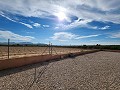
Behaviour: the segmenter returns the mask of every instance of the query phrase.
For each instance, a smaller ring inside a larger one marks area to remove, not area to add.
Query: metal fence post
[[[51,56],[52,54],[52,42],[51,44]]]
[[[8,39],[8,60],[9,58],[9,49],[10,39]]]
[[[50,51],[50,41],[49,44],[49,56],[51,52]]]

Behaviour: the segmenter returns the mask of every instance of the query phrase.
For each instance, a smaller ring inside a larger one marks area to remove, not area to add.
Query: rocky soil
[[[0,90],[120,90],[120,53],[112,52],[107,52],[102,51],[94,53],[79,56],[71,58],[64,59],[55,61],[39,63],[37,64],[29,65],[22,67],[0,71]]]

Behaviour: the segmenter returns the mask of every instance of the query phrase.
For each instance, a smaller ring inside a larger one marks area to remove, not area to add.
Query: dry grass
[[[25,47],[10,47],[9,51],[10,55],[9,53],[10,57],[11,58],[20,57],[29,56],[40,55],[45,54],[43,55],[48,54],[49,54],[49,48],[46,49],[46,47],[27,47],[23,46]],[[57,51],[57,54],[63,54],[75,52],[81,52],[82,50],[81,49],[73,48],[65,48],[53,47],[53,51],[52,54],[56,54]],[[0,60],[7,59],[8,57],[8,48],[4,46],[0,46]],[[84,51],[86,51],[85,49]]]

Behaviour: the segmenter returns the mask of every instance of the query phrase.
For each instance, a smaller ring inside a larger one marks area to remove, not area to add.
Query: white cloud
[[[119,11],[120,7],[120,0],[87,0],[14,0],[14,3],[13,0],[0,0],[0,11],[2,11],[9,12],[9,13],[21,15],[27,17],[31,17],[50,18],[54,18],[48,16],[55,16],[56,13],[60,12],[64,12],[68,18],[68,21],[71,21],[70,17],[73,16],[75,16],[82,19],[87,20],[95,21],[110,22],[120,24],[120,15],[118,11]]]
[[[59,33],[54,33],[54,36],[50,38],[52,38],[54,40],[63,41],[67,41],[76,37],[77,35],[71,33],[65,32],[57,32]]]
[[[74,39],[81,39],[85,38],[96,37],[100,35],[98,34],[99,35],[95,35],[81,36],[71,33],[67,32],[57,32],[59,33],[54,33],[54,36],[50,38],[54,39],[52,40],[64,41],[68,41]]]
[[[32,29],[33,27],[29,24],[28,24],[21,22],[17,22],[27,27]]]
[[[5,14],[0,14],[1,16],[13,22],[19,23],[29,28],[34,28],[29,24],[28,24],[14,20],[9,17],[4,15]]]
[[[93,27],[88,25],[87,23],[91,22],[91,20],[85,20],[77,19],[79,20],[75,20],[75,21],[71,23],[66,25],[64,24],[60,24],[55,27],[55,29],[60,29],[65,30],[77,27],[84,27],[93,28]]]
[[[40,27],[42,25],[38,23],[34,23],[33,26],[36,27]]]
[[[51,26],[47,25],[43,25],[43,27],[46,27],[47,28]]]
[[[85,38],[96,37],[100,35],[101,34],[96,34],[98,35],[94,35],[82,36],[77,37],[74,39],[81,39]]]
[[[98,29],[105,30],[110,28],[110,26],[109,26],[105,26]]]
[[[18,22],[14,20],[4,15],[5,14],[0,14],[1,16],[13,22]]]
[[[109,36],[112,38],[120,38],[120,32],[116,32],[118,33],[113,33]]]
[[[92,26],[87,23],[92,22],[91,20],[86,20],[78,19],[76,20],[75,21],[71,23],[66,25],[64,24],[58,24],[55,28],[55,29],[60,30],[66,30],[71,29],[77,27],[84,27],[92,29],[100,29],[96,26]]]
[[[5,39],[9,39],[17,41],[30,41],[36,38],[33,37],[31,36],[24,36],[17,34],[14,33],[10,31],[4,31],[0,30],[0,38]]]

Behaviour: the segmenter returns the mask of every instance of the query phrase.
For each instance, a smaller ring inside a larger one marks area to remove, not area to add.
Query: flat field
[[[9,47],[9,58],[13,58],[20,57],[29,56],[42,55],[49,54],[49,47],[27,47],[25,46],[21,47],[23,46],[19,47],[18,47],[13,46]],[[77,48],[70,48],[56,47],[52,47],[52,54],[62,54],[71,53],[75,52],[88,51],[88,50]],[[0,60],[3,60],[8,58],[8,47],[6,46],[0,46]]]
[[[88,54],[83,55],[72,58],[63,59],[58,61],[52,61],[39,63],[25,66],[17,68],[0,71],[0,90],[120,90],[120,53],[114,52],[107,52],[101,51],[99,52]]]

